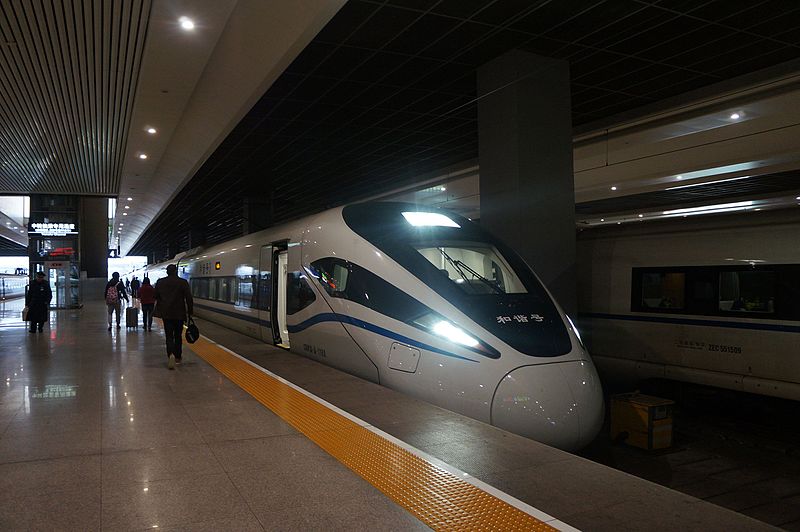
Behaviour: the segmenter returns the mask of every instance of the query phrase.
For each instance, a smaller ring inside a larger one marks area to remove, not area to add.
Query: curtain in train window
[[[685,308],[685,274],[681,272],[664,273],[660,272],[650,272],[642,274],[642,296],[641,305],[643,309],[681,309]]]
[[[719,288],[719,310],[737,312],[774,313],[775,283],[775,273],[771,271],[750,271],[729,271],[720,273]]]

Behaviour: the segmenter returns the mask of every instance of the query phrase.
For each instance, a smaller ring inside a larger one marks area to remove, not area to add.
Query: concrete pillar
[[[194,226],[190,228],[189,235],[189,248],[191,249],[202,246],[206,245],[206,227],[204,224],[200,226]]]
[[[90,279],[97,278],[107,279],[108,272],[108,199],[104,197],[82,197],[81,202],[81,221],[79,225],[80,239],[80,270],[86,272],[86,277]]]
[[[265,229],[272,225],[273,213],[272,195],[266,197],[262,196],[244,198],[243,207],[243,235],[245,235]]]
[[[478,103],[481,224],[516,250],[536,272],[564,309],[573,315],[576,308],[575,275],[575,255],[574,194],[569,66],[567,62],[543,57],[517,50],[513,50],[478,68]]]

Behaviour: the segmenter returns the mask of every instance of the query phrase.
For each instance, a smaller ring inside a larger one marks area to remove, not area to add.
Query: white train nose
[[[597,433],[602,424],[604,413],[602,390],[595,368],[589,360],[574,361],[521,367],[512,371],[503,378],[495,394],[492,406],[492,424],[504,429],[565,450],[577,450],[589,443]]]

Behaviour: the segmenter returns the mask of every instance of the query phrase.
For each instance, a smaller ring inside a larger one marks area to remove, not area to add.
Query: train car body
[[[593,365],[572,324],[533,273],[515,253],[468,220],[454,214],[395,203],[366,203],[339,208],[186,255],[177,261],[179,274],[190,281],[197,315],[358,376],[502,428],[564,449],[576,449],[588,443],[601,427],[604,411],[601,387]]]
[[[582,231],[578,238],[578,263],[579,325],[603,379],[632,384],[648,378],[660,378],[800,400],[800,216],[790,212],[756,212],[708,219],[682,219],[676,222],[654,222]]]
[[[25,296],[25,287],[29,284],[30,278],[26,275],[22,275],[0,274],[0,300],[7,300]]]

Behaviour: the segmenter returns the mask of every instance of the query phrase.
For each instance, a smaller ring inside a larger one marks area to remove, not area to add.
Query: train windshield
[[[472,222],[460,216],[442,211],[427,212],[408,204],[383,202],[351,205],[344,208],[343,217],[350,228],[370,242],[488,331],[520,352],[535,356],[560,356],[570,351],[571,343],[561,316],[550,297],[533,272],[513,250]]]
[[[527,293],[526,287],[493,245],[485,242],[450,242],[445,242],[417,244],[413,246],[417,251],[460,289],[467,294],[514,294]]]

